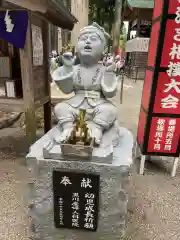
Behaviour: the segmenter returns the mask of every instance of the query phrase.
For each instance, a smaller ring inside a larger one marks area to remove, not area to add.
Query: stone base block
[[[30,172],[29,181],[29,191],[28,195],[29,203],[29,213],[31,220],[32,239],[41,240],[116,240],[120,240],[124,234],[125,229],[127,212],[128,194],[125,187],[130,179],[130,175],[132,162],[132,153],[133,141],[132,136],[126,129],[126,142],[126,150],[129,149],[129,153],[120,155],[113,160],[111,164],[95,162],[72,161],[60,160],[44,159],[42,145],[43,139],[41,139],[32,147],[30,152],[27,157],[27,164]],[[100,193],[99,214],[98,227],[96,232],[89,232],[81,230],[63,229],[56,229],[54,223],[53,191],[52,176],[53,170],[70,171],[80,171],[100,174]]]

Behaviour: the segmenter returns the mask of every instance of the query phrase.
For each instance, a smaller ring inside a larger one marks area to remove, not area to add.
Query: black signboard
[[[145,20],[141,20],[140,23],[139,37],[149,38],[151,33],[152,23],[152,21]]]
[[[81,229],[92,231],[96,231],[98,222],[99,200],[99,196],[100,176],[95,174],[90,173],[78,172],[53,171],[53,182],[54,204],[54,220],[56,228]]]

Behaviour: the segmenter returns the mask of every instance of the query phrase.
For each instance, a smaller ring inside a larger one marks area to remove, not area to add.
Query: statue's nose
[[[87,44],[91,43],[90,39],[88,38],[86,41]]]

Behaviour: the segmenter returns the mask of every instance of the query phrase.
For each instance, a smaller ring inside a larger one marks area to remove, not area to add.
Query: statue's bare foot
[[[92,123],[88,125],[89,131],[88,129],[90,137],[94,139],[95,139],[95,143],[98,145],[100,145],[102,137],[102,128],[94,123]]]
[[[52,149],[54,145],[54,141],[52,140],[50,140],[50,141],[46,143],[43,147],[43,149],[47,150],[48,151]]]
[[[73,130],[73,127],[69,127],[65,129],[64,129],[62,133],[58,136],[55,137],[55,141],[58,143],[66,142],[70,137]]]

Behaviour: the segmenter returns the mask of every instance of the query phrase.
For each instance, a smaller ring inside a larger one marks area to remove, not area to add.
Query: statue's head
[[[104,28],[100,27],[97,23],[93,23],[93,24],[83,28],[80,32],[80,35],[78,39],[77,48],[78,53],[80,60],[84,61],[89,60],[89,61],[94,60],[92,61],[98,62],[101,58],[104,51],[105,47],[107,44],[107,40],[109,37],[109,35],[105,32]]]

